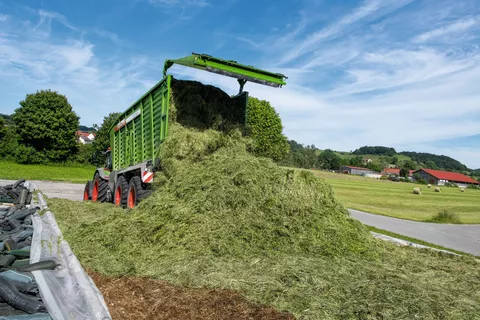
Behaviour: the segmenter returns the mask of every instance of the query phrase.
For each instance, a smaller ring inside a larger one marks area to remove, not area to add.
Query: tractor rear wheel
[[[92,181],[87,181],[86,186],[85,184],[83,199],[85,201],[91,200],[92,198]]]
[[[127,199],[129,190],[129,186],[124,176],[119,176],[118,178],[115,186],[114,201],[115,206],[119,206],[126,207],[127,203]]]
[[[92,201],[97,202],[104,202],[108,200],[108,182],[101,178],[99,174],[97,173],[96,172],[93,182],[93,188],[91,198]]]

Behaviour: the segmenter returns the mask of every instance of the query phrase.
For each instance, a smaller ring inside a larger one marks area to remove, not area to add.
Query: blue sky
[[[12,113],[26,94],[41,89],[52,89],[65,94],[85,125],[101,122],[104,116],[113,111],[122,111],[162,77],[162,66],[165,59],[185,56],[193,52],[206,53],[287,74],[287,86],[279,89],[248,83],[245,88],[253,96],[270,101],[281,115],[287,137],[302,143],[335,150],[350,151],[364,145],[383,145],[402,150],[429,152],[451,156],[474,168],[480,167],[480,0],[441,1],[399,0],[328,1],[324,0],[241,1],[237,0],[154,0],[14,1],[0,0],[0,113]],[[237,93],[238,87],[234,79],[174,66],[172,71],[176,77],[200,80],[220,87],[229,93]]]

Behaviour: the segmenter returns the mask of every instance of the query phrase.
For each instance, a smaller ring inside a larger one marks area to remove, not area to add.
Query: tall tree
[[[118,118],[121,113],[117,112],[113,112],[103,118],[103,121],[101,125],[95,124],[92,126],[97,130],[96,134],[95,139],[92,144],[92,148],[95,155],[94,160],[94,164],[98,165],[102,165],[105,159],[101,152],[105,152],[110,145],[110,139],[109,132],[113,125],[118,122]]]
[[[79,118],[72,108],[65,96],[50,90],[42,90],[32,94],[27,94],[25,100],[20,102],[20,107],[16,109],[12,117],[15,123],[17,132],[21,143],[27,147],[32,147],[27,150],[34,150],[44,155],[49,161],[63,161],[70,157],[76,150],[77,145],[76,140],[76,134],[79,124]]]
[[[340,157],[333,151],[329,149],[326,149],[318,155],[317,159],[317,163],[320,168],[330,170],[338,170],[340,167]]]

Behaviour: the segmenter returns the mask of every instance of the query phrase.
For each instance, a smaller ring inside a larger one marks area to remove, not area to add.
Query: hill
[[[90,127],[82,125],[79,125],[79,131],[88,132],[94,132],[96,131],[94,127]]]
[[[281,165],[303,168],[309,168],[333,170],[338,170],[340,166],[344,165],[359,166],[366,166],[374,170],[379,171],[390,165],[394,165],[398,167],[405,167],[409,169],[414,169],[427,168],[441,170],[461,172],[474,177],[480,176],[480,170],[473,170],[457,160],[444,155],[438,155],[429,153],[413,152],[408,151],[398,152],[393,148],[381,146],[363,146],[351,152],[328,150],[330,149],[323,150],[316,148],[315,145],[304,145],[290,139],[290,152],[286,159],[280,162]],[[323,153],[328,151],[328,156]],[[337,160],[332,160],[332,158],[337,158]],[[370,158],[371,162],[367,162]]]

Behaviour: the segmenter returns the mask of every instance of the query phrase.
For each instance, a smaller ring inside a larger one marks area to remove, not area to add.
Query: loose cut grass
[[[222,119],[219,128],[222,132],[206,128],[188,128],[172,122],[169,128],[169,136],[160,149],[161,173],[156,176],[156,191],[136,208],[128,211],[105,204],[52,199],[49,203],[67,240],[83,265],[104,274],[142,276],[167,280],[176,285],[236,290],[250,300],[292,312],[298,319],[449,319],[472,318],[480,313],[480,276],[477,262],[470,258],[449,256],[440,253],[396,247],[373,238],[366,227],[349,216],[343,205],[337,201],[331,187],[323,180],[306,171],[281,168],[268,159],[255,157],[250,153],[252,142]],[[182,106],[181,102],[174,107],[178,115]],[[193,87],[185,93],[198,91]],[[195,102],[202,103],[196,95]]]

